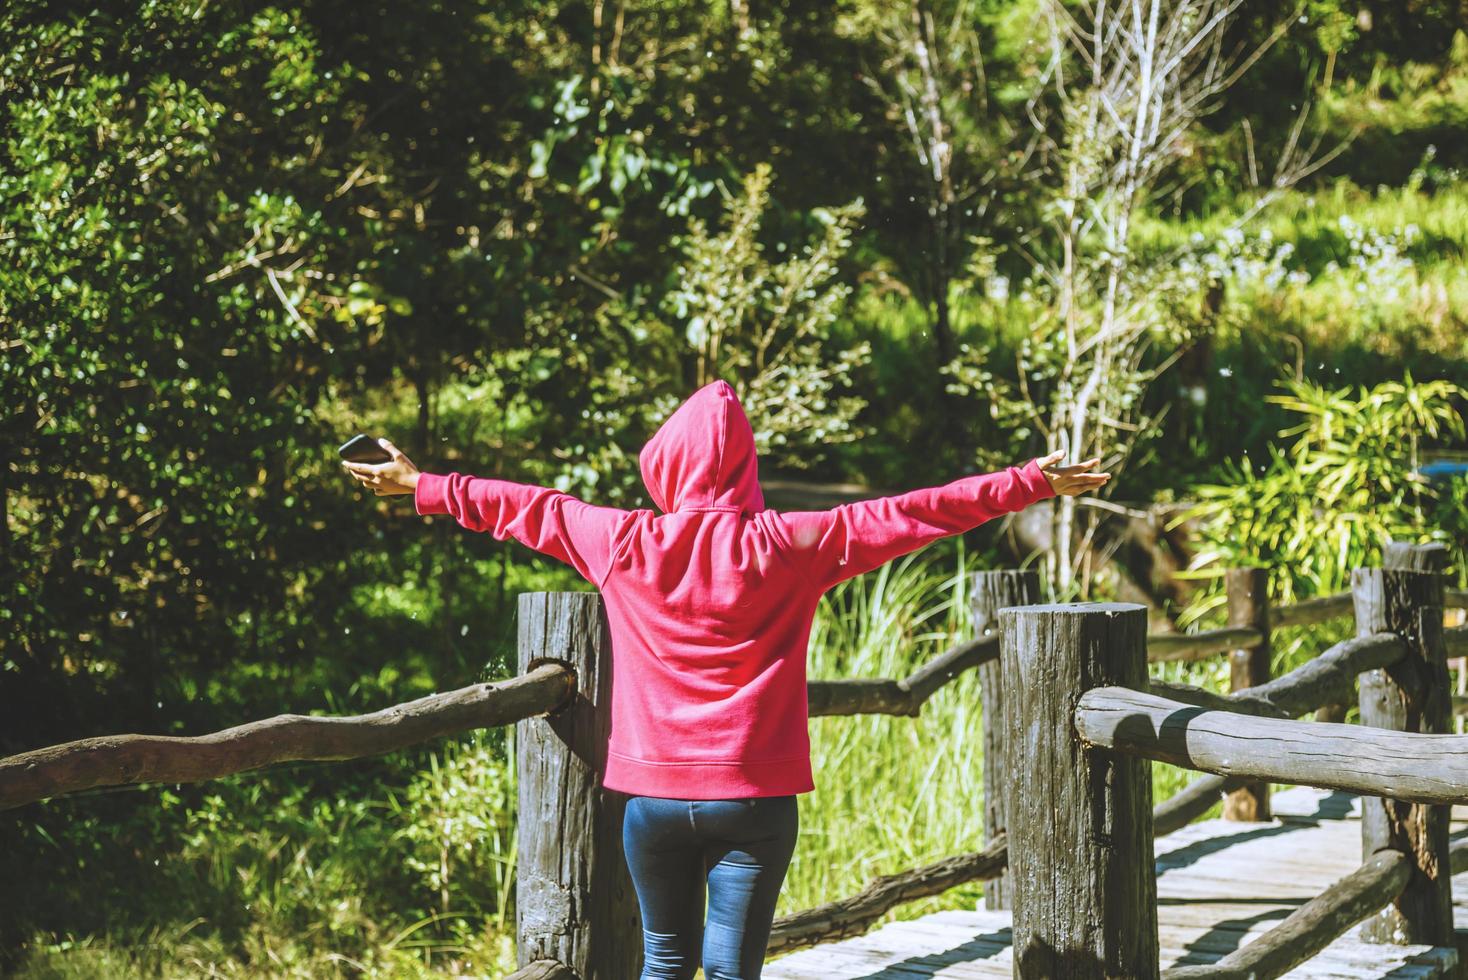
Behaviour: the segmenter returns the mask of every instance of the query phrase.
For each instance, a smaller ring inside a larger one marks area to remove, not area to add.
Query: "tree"
[[[1017,388],[998,382],[968,355],[948,367],[1003,402],[1011,415],[1037,428],[1050,450],[1065,449],[1073,460],[1101,455],[1103,468],[1115,473],[1156,429],[1167,406],[1149,416],[1141,406],[1148,385],[1178,359],[1193,339],[1191,309],[1210,285],[1180,271],[1176,255],[1147,260],[1136,255],[1135,221],[1172,189],[1168,180],[1195,149],[1196,128],[1219,104],[1224,94],[1289,27],[1287,15],[1263,43],[1237,50],[1225,47],[1225,36],[1242,0],[1095,0],[1074,5],[1048,0],[1041,5],[1045,60],[1035,65],[1046,91],[1032,115],[1038,188],[1046,197],[1042,224],[1019,247],[1034,266],[1028,289],[1041,298],[1034,331],[1019,351]],[[1092,578],[1099,510],[1088,508],[1084,528],[1078,528],[1076,499],[1062,498],[1055,509],[1049,568],[1058,589],[1065,593]],[[1307,175],[1319,161],[1304,161],[1299,138],[1309,110],[1302,110],[1271,182],[1242,221],[1258,213],[1279,191]]]
[[[851,371],[865,363],[871,352],[866,343],[832,352],[826,338],[852,289],[837,278],[838,262],[850,246],[853,228],[865,210],[859,202],[811,213],[821,230],[814,243],[795,248],[783,263],[767,259],[760,237],[761,221],[769,206],[770,166],[757,165],[728,203],[720,231],[712,234],[704,222],[694,218],[683,244],[683,261],[676,269],[675,286],[661,304],[675,319],[696,355],[695,386],[722,377],[734,384],[756,430],[757,448],[778,463],[805,468],[820,460],[828,446],[857,438],[861,433],[852,420],[865,403],[861,398],[839,394],[840,387],[851,387]]]
[[[1022,112],[990,89],[1011,87],[1010,67],[1002,53],[989,55],[999,60],[997,78],[987,70],[985,48],[997,47],[985,32],[985,8],[978,0],[910,0],[859,7],[841,22],[843,33],[870,37],[877,43],[874,61],[864,67],[863,80],[879,101],[904,153],[883,176],[893,180],[893,239],[912,239],[912,247],[892,250],[928,311],[939,365],[947,364],[957,352],[950,306],[955,283],[981,229],[993,235],[1006,219],[990,210],[997,201],[1006,201],[1028,159]],[[901,216],[919,212],[916,234]]]

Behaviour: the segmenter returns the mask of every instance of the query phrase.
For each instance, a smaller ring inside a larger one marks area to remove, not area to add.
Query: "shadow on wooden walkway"
[[[1275,821],[1253,824],[1213,820],[1196,823],[1155,842],[1161,967],[1211,963],[1258,937],[1361,863],[1361,831],[1354,796],[1296,787],[1274,796]],[[949,910],[885,925],[864,936],[795,952],[770,961],[763,974],[767,980],[915,980],[919,978],[1010,978],[1013,974],[1009,912]],[[1361,942],[1354,928],[1311,960],[1285,975],[1288,980],[1387,980],[1445,977],[1457,958],[1452,950],[1423,946],[1391,946]],[[1459,929],[1468,928],[1468,876],[1454,881],[1455,916]]]

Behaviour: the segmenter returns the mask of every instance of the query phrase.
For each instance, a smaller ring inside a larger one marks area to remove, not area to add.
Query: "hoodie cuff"
[[[1038,458],[1034,458],[1018,469],[1019,478],[1031,495],[1031,502],[1042,500],[1057,495],[1048,478],[1040,467]]]
[[[414,493],[415,511],[420,515],[442,514],[449,513],[447,502],[448,476],[420,472]]]

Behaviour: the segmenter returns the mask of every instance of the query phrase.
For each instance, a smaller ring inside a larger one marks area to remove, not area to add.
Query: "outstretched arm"
[[[383,464],[345,464],[351,473],[378,496],[413,493],[418,514],[449,514],[469,530],[486,531],[499,540],[515,539],[530,548],[564,561],[599,588],[605,580],[623,526],[630,513],[621,509],[594,505],[555,489],[512,481],[453,473],[444,474],[422,473],[387,440],[378,440],[394,458]]]
[[[1110,474],[1085,472],[1099,463],[1099,458],[1068,466],[1058,465],[1063,453],[1054,454],[996,472],[965,477],[942,486],[920,489],[901,494],[843,504],[829,510],[779,513],[775,518],[822,591],[938,539],[970,529],[1003,514],[1017,512],[1035,502],[1060,494],[1075,495],[1105,484]]]

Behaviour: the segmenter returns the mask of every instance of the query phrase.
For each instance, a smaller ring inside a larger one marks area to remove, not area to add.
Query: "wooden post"
[[[1271,652],[1267,569],[1254,567],[1226,569],[1226,586],[1229,627],[1246,627],[1258,630],[1262,638],[1258,645],[1251,649],[1237,649],[1230,652],[1230,691],[1237,691],[1266,683],[1271,679]],[[1268,783],[1251,782],[1225,796],[1223,815],[1226,820],[1256,822],[1269,820],[1271,816]]]
[[[1393,541],[1384,552],[1384,569],[1354,568],[1352,586],[1357,635],[1386,632],[1399,634],[1407,643],[1407,654],[1391,667],[1362,673],[1359,684],[1359,710],[1363,726],[1422,733],[1448,733],[1451,725],[1451,702],[1443,639],[1443,571],[1447,550],[1441,545],[1418,546]],[[1363,922],[1361,937],[1372,942],[1454,946],[1450,882],[1449,829],[1451,807],[1411,804],[1374,797],[1362,797],[1363,859],[1386,847],[1405,852],[1413,861],[1407,886],[1392,904]]]
[[[518,598],[518,662],[520,674],[547,660],[566,663],[577,675],[575,700],[549,715],[516,723],[518,789],[517,922],[517,965],[522,968],[545,962],[562,964],[583,980],[620,980],[641,973],[642,941],[638,903],[621,848],[621,822],[627,795],[600,788],[610,721],[611,645],[602,597],[595,592],[523,593]]]
[[[1013,905],[1014,976],[1023,980],[1107,980],[1120,977],[1154,980],[1160,975],[1153,845],[1151,763],[1144,759],[1081,746],[1074,723],[1080,695],[1094,687],[1117,685],[1147,690],[1146,607],[1128,603],[1079,603],[1013,607],[1000,610],[1001,651],[1008,745],[1016,761],[1007,815]]]
[[[1005,731],[1001,666],[997,658],[978,667],[980,687],[983,765],[982,770],[984,809],[984,842],[986,846],[1007,829],[1005,810],[1012,774],[1011,761],[1005,749]],[[976,637],[998,634],[998,610],[1003,607],[1030,605],[1040,601],[1040,585],[1038,573],[1032,570],[997,570],[975,572],[970,579],[972,619]],[[985,907],[991,910],[1010,908],[1010,883],[1007,870],[998,877],[983,882]]]

